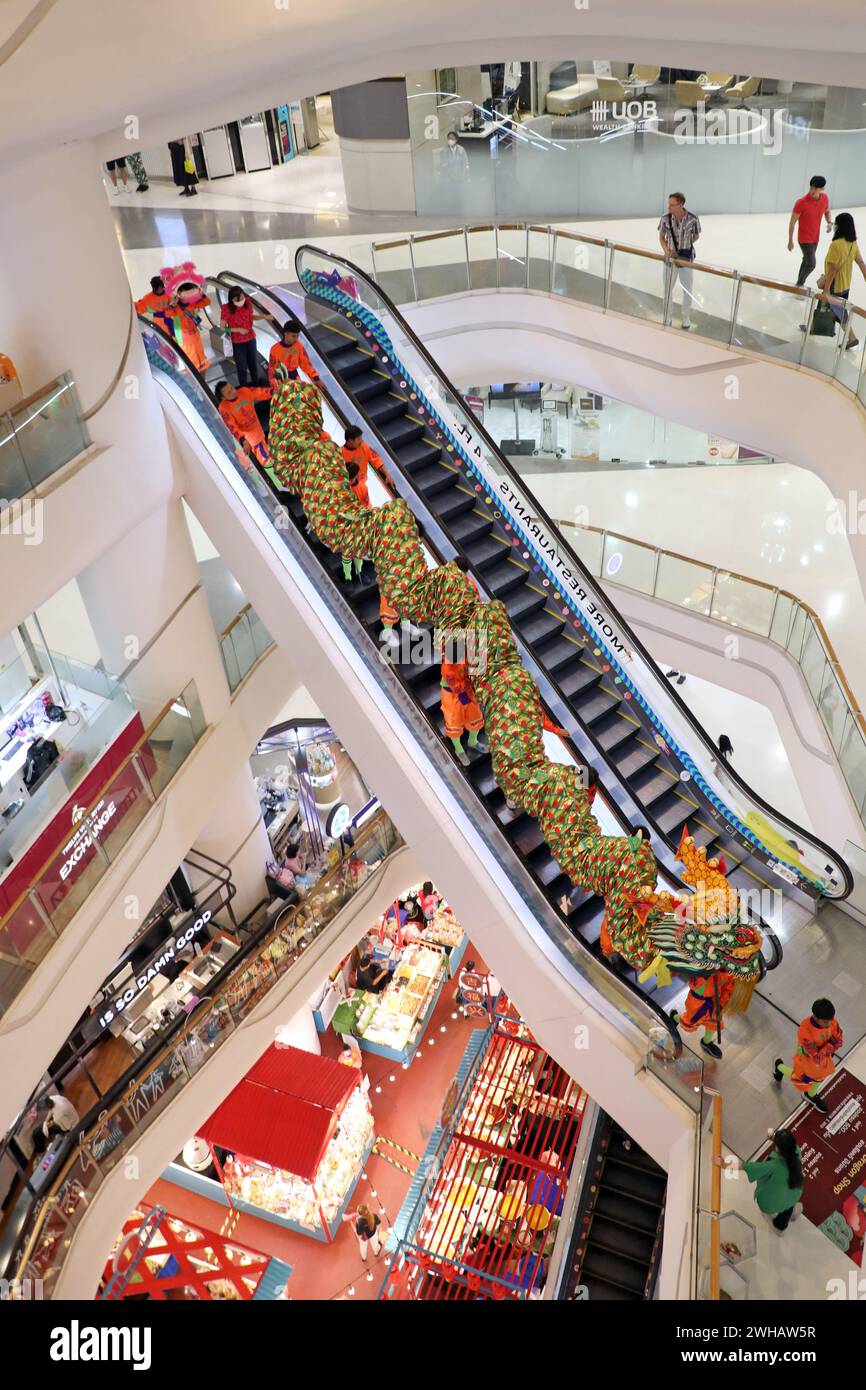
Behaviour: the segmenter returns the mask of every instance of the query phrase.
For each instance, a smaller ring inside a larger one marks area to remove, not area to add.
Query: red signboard
[[[59,851],[45,876],[45,906],[49,910],[65,896],[82,871],[95,855],[97,841],[106,841],[134,802],[145,793],[134,766],[130,764],[111,782],[114,775],[145,732],[140,716],[136,713],[33,843],[0,882],[0,917],[6,914],[19,897],[31,884],[55,851]],[[149,774],[154,766],[152,756],[146,745],[141,750],[142,765]],[[82,814],[110,782],[110,790],[86,818]]]
[[[825,1116],[811,1108],[787,1127],[794,1133],[802,1153],[805,1183],[802,1201],[805,1216],[857,1265],[862,1265],[866,1224],[866,1087],[843,1067],[820,1091],[829,1108]]]

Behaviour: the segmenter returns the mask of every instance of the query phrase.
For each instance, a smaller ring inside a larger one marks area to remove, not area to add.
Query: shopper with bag
[[[257,343],[253,325],[254,320],[269,319],[269,315],[255,314],[251,299],[240,286],[235,286],[229,291],[227,303],[221,306],[221,324],[228,332],[237,372],[237,386],[249,385],[256,387],[260,385]]]
[[[343,1217],[343,1221],[352,1223],[358,1242],[361,1258],[366,1262],[368,1251],[368,1244],[372,1245],[373,1254],[377,1258],[381,1253],[381,1240],[379,1234],[381,1219],[378,1215],[374,1215],[369,1207],[362,1203],[354,1213],[348,1213]]]
[[[184,138],[167,142],[171,157],[173,181],[181,190],[180,196],[195,196],[197,192],[195,185],[198,180],[188,141]]]
[[[825,258],[824,274],[820,277],[818,284],[821,291],[820,300],[824,305],[828,305],[834,317],[845,331],[850,315],[846,305],[834,302],[840,300],[847,301],[851,286],[855,263],[866,279],[866,266],[859,252],[854,221],[850,213],[840,213],[835,216],[833,237]],[[843,347],[847,350],[857,346],[860,341],[849,331]],[[814,317],[818,316],[817,304]]]

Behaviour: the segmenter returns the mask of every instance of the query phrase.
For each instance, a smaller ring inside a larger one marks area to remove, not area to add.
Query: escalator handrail
[[[430,370],[441,381],[460,411],[466,413],[463,397],[429,353],[421,340],[388,296],[366,272],[344,257],[305,243],[296,250],[295,263],[300,282],[300,259],[305,252],[339,263],[354,277],[363,281],[378,295]],[[783,816],[749,787],[735,769],[728,767],[725,772],[747,797],[770,816],[773,820],[816,847],[841,871],[845,885],[845,893],[825,895],[839,901],[849,895],[854,886],[852,873],[846,862],[827,844]],[[711,739],[676,690],[668,685],[658,665],[619,612],[599,594],[608,609],[614,612],[618,623],[661,687],[665,688],[707,753],[713,758],[717,751]],[[540,504],[532,497],[533,510],[562,547],[570,562],[580,574],[591,592],[598,593],[594,579]],[[480,421],[473,414],[471,423],[519,493],[529,491],[516,471]],[[744,838],[734,825],[733,829],[740,840]]]
[[[761,929],[770,947],[769,959],[761,952],[762,977],[781,963],[783,956],[781,944],[772,929],[760,915],[753,912],[750,904],[749,909],[750,917]],[[280,289],[271,289],[248,277],[229,271],[221,271],[212,282],[225,290],[239,281],[284,307]],[[642,807],[642,819],[648,823],[662,844],[669,846],[668,840],[649,808]],[[606,805],[625,832],[629,831],[629,823],[616,801],[605,796]],[[600,759],[604,760],[604,752],[592,730],[582,723],[572,710],[572,717],[580,724],[586,739],[591,743]],[[668,875],[678,888],[683,884],[676,869],[659,861],[659,872]],[[545,677],[567,709],[571,710],[570,702],[560,689],[556,678],[545,672]],[[355,401],[355,407],[373,433],[377,432],[375,424],[366,413],[363,403]],[[385,448],[398,471],[402,473],[399,459],[386,441],[380,441],[380,446]],[[425,537],[425,542],[440,563],[444,563],[444,557],[429,537]],[[517,844],[512,844],[513,851],[527,870],[531,873],[526,857]],[[611,774],[616,776],[628,795],[631,791],[614,766],[609,765]],[[328,397],[329,402],[340,420],[343,414]],[[303,336],[309,337],[307,328],[299,322],[299,330]],[[580,749],[574,748],[579,760],[583,757]],[[250,297],[255,307],[257,300],[251,293]],[[412,481],[409,477],[407,486],[412,487]],[[561,914],[563,921],[568,925],[565,915]],[[482,575],[479,582],[485,588]],[[519,645],[525,645],[518,636]],[[265,480],[270,486],[270,481],[265,475]],[[315,351],[315,344],[309,339]],[[559,912],[557,905],[552,905]]]
[[[615,970],[607,961],[600,959],[582,937],[568,930],[557,909],[542,894],[519,850],[502,834],[477,790],[468,779],[462,779],[462,784],[472,796],[474,803],[500,836],[509,853],[514,856],[529,877],[533,891],[539,895],[554,918],[558,927],[566,933],[568,945],[587,961],[587,978],[592,985],[593,975],[599,968],[610,983],[614,995],[620,990],[645,1014],[644,1035],[649,1037],[649,1029],[656,1025],[662,1027],[671,1039],[675,1057],[681,1056],[683,1045],[679,1030],[664,1009],[635,983]],[[215,407],[215,398],[197,368],[189,367],[206,397]],[[429,729],[430,725],[410,691],[403,687],[414,714]],[[189,361],[174,340],[157,328],[157,332],[168,342],[185,365]],[[279,500],[275,486],[265,473],[263,479],[272,495]],[[326,398],[340,419],[342,413],[325,391]],[[625,1013],[631,1022],[635,1022],[631,1013]],[[563,951],[564,958],[568,961],[568,951]],[[145,320],[148,327],[154,326]]]

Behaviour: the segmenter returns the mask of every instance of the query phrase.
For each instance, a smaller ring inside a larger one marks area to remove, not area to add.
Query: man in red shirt
[[[829,199],[824,190],[827,180],[822,176],[814,176],[810,179],[809,192],[795,202],[789,222],[788,245],[789,252],[793,250],[793,240],[795,225],[802,258],[796,286],[802,287],[815,268],[822,214],[825,219],[827,230],[832,231],[833,225],[830,215]]]
[[[263,430],[255,409],[255,401],[271,399],[271,388],[235,387],[225,380],[216,384],[215,393],[220,415],[247,455],[266,465],[269,461],[269,455]]]
[[[281,380],[297,379],[299,370],[304,372],[310,381],[317,386],[320,384],[320,377],[310,360],[304,345],[299,339],[298,330],[292,322],[288,321],[284,326],[282,332],[282,342],[272,345],[269,357],[269,384],[273,389]]]

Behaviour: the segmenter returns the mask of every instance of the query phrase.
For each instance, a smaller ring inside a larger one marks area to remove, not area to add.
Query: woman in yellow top
[[[836,215],[834,222],[834,234],[825,258],[824,274],[819,282],[822,301],[827,302],[829,296],[847,301],[852,281],[854,263],[858,265],[862,273],[866,278],[866,266],[859,252],[854,221],[851,214],[842,212]],[[849,315],[845,307],[833,301],[830,306],[834,315],[844,328]],[[858,339],[850,333],[844,348],[849,349],[858,345]]]

